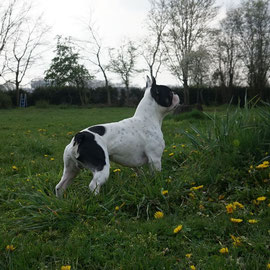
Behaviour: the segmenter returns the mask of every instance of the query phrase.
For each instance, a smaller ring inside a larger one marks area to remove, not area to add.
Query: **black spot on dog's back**
[[[105,154],[101,146],[96,143],[94,134],[91,133],[86,131],[84,131],[75,135],[74,141],[74,145],[77,144],[78,146],[78,152],[79,156],[78,156],[77,160],[84,164],[85,167],[99,171],[101,171],[105,165],[106,163],[105,158]]]
[[[101,125],[97,126],[93,126],[87,129],[90,131],[98,134],[101,136],[103,136],[106,132],[106,128],[104,126],[100,126]]]

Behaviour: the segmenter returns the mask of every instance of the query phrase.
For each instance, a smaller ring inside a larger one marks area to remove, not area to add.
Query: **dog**
[[[80,170],[84,168],[88,169],[92,172],[93,176],[89,186],[90,190],[96,194],[100,193],[100,187],[106,182],[109,177],[110,169],[110,160],[119,164],[130,167],[139,167],[145,164],[149,164],[151,170],[161,171],[161,159],[165,146],[163,135],[161,128],[163,119],[167,114],[175,109],[179,104],[179,97],[169,87],[162,85],[157,85],[154,77],[151,81],[147,75],[146,89],[142,99],[138,105],[133,117],[117,122],[91,126],[77,133],[66,147],[63,155],[64,167],[62,178],[55,188],[56,196],[60,197]]]

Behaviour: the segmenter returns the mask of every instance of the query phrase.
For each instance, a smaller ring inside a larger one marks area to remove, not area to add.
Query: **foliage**
[[[49,82],[51,85],[60,87],[67,86],[75,86],[79,92],[80,98],[82,105],[88,104],[89,97],[84,90],[87,85],[87,82],[94,78],[89,73],[85,66],[79,63],[79,54],[75,52],[73,47],[69,43],[71,42],[66,39],[63,43],[60,37],[58,37],[56,52],[56,56],[52,60],[51,66],[46,72],[45,80]]]
[[[61,269],[61,266],[71,266],[71,269],[190,269],[191,265],[199,269],[266,269],[270,258],[269,246],[270,200],[269,177],[270,169],[268,164],[270,135],[269,128],[269,108],[267,104],[259,109],[246,109],[233,108],[217,113],[208,112],[210,120],[205,118],[194,120],[191,128],[189,123],[190,118],[175,122],[173,118],[166,118],[163,125],[166,147],[163,157],[163,172],[153,175],[144,167],[138,174],[130,169],[112,164],[110,179],[104,186],[99,196],[93,196],[87,188],[91,177],[88,171],[82,171],[61,200],[55,198],[54,187],[59,180],[63,169],[62,159],[63,149],[77,131],[90,125],[123,119],[134,114],[134,109],[122,108],[47,110],[46,114],[41,110],[33,108],[22,110],[4,110],[0,113],[2,152],[0,159],[0,269]]]
[[[6,109],[11,107],[12,106],[12,102],[11,98],[8,94],[3,91],[0,90],[0,109]]]

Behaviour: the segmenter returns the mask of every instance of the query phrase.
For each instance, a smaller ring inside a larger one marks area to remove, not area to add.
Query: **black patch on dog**
[[[160,106],[166,107],[170,107],[172,104],[173,97],[173,93],[171,89],[169,87],[161,85],[156,85],[156,82],[154,78],[152,78],[153,82],[151,88],[151,95]]]
[[[90,131],[98,134],[101,136],[103,136],[106,132],[106,130],[104,126],[100,126],[101,125],[97,126],[93,126],[87,129]]]
[[[95,140],[95,136],[92,133],[85,131],[78,133],[75,136],[74,141],[74,145],[77,144],[78,146],[78,151],[79,157],[76,159],[78,160],[85,165],[85,167],[89,168],[90,169],[94,169],[98,171],[102,170],[106,163],[105,158],[105,154],[103,150],[97,143]]]

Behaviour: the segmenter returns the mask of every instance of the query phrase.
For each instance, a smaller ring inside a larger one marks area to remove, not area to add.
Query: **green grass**
[[[135,112],[133,108],[93,108],[89,109],[69,108],[61,109],[56,107],[45,109],[32,108],[0,111],[0,269],[61,269],[61,266],[70,265],[72,269],[189,269],[193,265],[198,269],[267,269],[267,265],[270,261],[270,207],[269,168],[256,170],[256,166],[269,159],[270,127],[270,112],[268,106],[258,109],[243,109],[233,108],[215,113],[213,109],[207,114],[193,112],[178,116],[167,117],[164,122],[163,129],[166,145],[162,161],[163,171],[154,175],[145,166],[137,176],[133,170],[111,163],[111,174],[107,183],[102,187],[100,196],[93,196],[88,188],[92,175],[87,171],[82,171],[69,188],[61,200],[55,198],[54,189],[61,177],[63,166],[62,157],[64,148],[76,132],[90,125],[120,120],[130,116]],[[244,208],[236,208],[232,214],[227,213],[226,206],[236,201],[243,204]],[[241,245],[235,246],[231,235],[240,238]],[[161,210],[165,216],[160,219],[155,219],[154,214]],[[220,254],[220,248],[228,247],[229,254]],[[231,217],[242,219],[241,223],[230,222]],[[180,232],[174,235],[174,229],[179,225],[183,226]],[[13,245],[15,251],[7,250],[7,245]],[[254,224],[249,223],[250,218],[259,221]],[[256,199],[263,196],[267,198],[263,202]],[[113,173],[115,168],[120,168],[121,172]],[[169,190],[167,196],[161,193],[165,190]],[[185,256],[191,253],[191,258]]]

